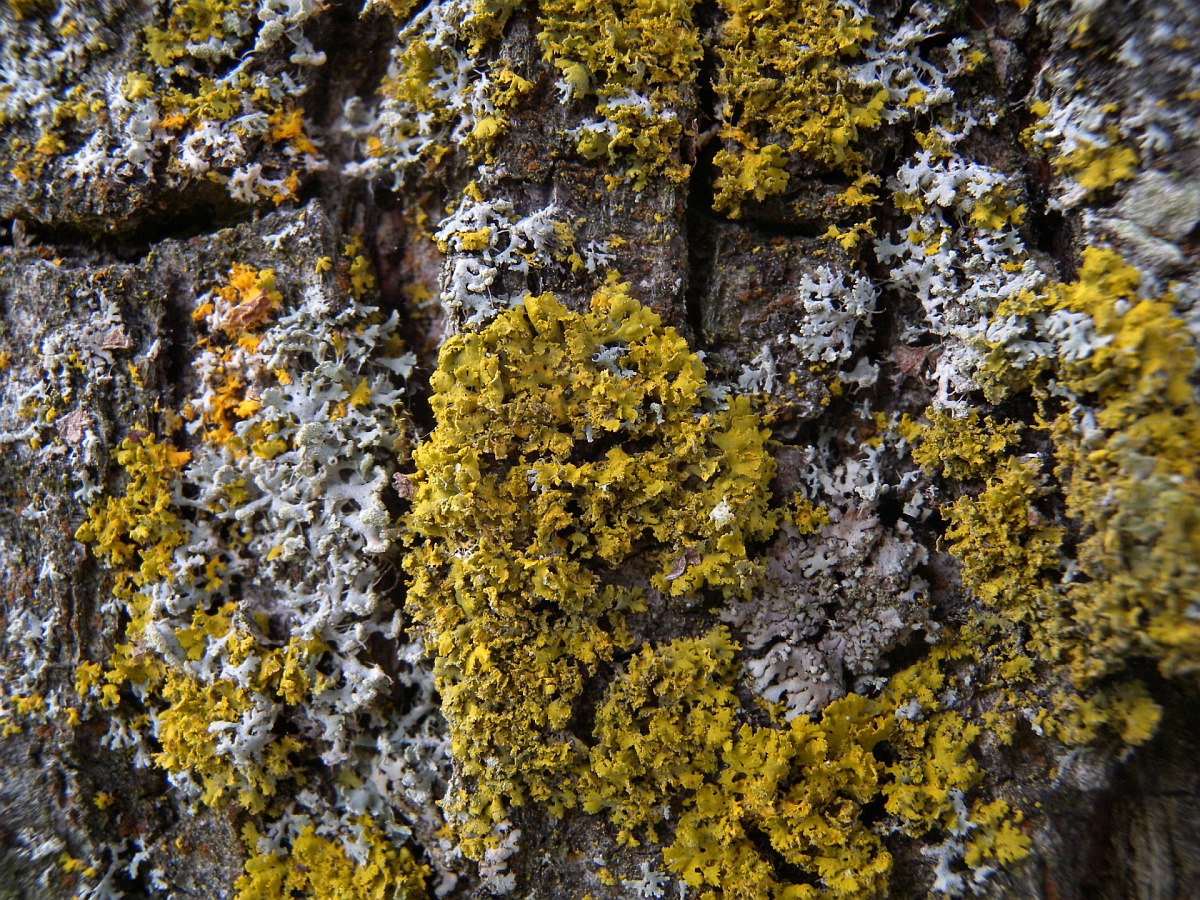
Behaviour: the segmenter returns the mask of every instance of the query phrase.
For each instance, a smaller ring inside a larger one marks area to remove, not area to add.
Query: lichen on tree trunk
[[[1200,282],[1199,7],[1191,1],[511,0],[8,0],[0,3],[0,219],[0,766],[0,897],[513,897],[849,898],[983,895],[1051,898],[1188,896],[1200,855],[1194,716],[1200,655]]]

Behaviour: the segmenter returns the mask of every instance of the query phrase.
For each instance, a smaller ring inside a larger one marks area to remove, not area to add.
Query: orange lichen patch
[[[295,169],[287,173],[282,180],[282,184],[275,192],[270,194],[270,197],[275,204],[279,205],[287,201],[296,199],[300,183],[299,174]]]
[[[199,408],[193,405],[185,409],[185,416],[193,420],[198,414],[204,424],[203,437],[208,441],[229,446],[236,455],[243,455],[250,446],[261,446],[266,436],[262,425],[255,425],[243,434],[237,431],[238,424],[253,417],[261,407],[261,401],[255,396],[247,396],[247,386],[239,373],[230,370],[227,364],[231,362],[230,351],[226,350],[213,372],[213,376],[203,406]]]
[[[255,353],[262,339],[255,331],[267,324],[279,308],[283,297],[276,286],[274,269],[260,269],[236,262],[231,270],[228,283],[215,290],[215,300],[202,303],[193,313],[193,320],[208,321],[211,337],[203,342],[206,346],[232,339],[222,350],[212,346],[216,361],[202,407],[193,405],[184,412],[190,418],[200,415],[205,425],[204,439],[223,444],[232,444],[237,452],[245,452],[246,447],[266,437],[259,428],[246,435],[237,435],[237,423],[253,416],[260,409],[260,401],[248,389],[243,377],[233,367],[235,352]]]
[[[231,335],[238,331],[258,328],[265,324],[279,307],[283,297],[276,287],[275,273],[273,269],[258,270],[251,266],[235,262],[227,285],[218,289],[219,297],[233,305],[222,314],[219,321],[213,325],[214,330],[223,331]]]
[[[307,155],[316,155],[317,149],[313,142],[304,131],[304,111],[301,107],[289,110],[278,110],[269,117],[268,122],[271,127],[267,134],[268,140],[274,143],[287,142],[294,151]]]

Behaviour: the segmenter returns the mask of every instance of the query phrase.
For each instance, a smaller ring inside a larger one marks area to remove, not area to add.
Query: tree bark
[[[1200,406],[1195,353],[1200,334],[1200,5],[1191,1],[615,0],[611,3],[297,0],[11,0],[0,4],[0,164],[0,496],[0,897],[877,897],[1182,898],[1196,896],[1200,856],[1196,671],[1200,670]]]

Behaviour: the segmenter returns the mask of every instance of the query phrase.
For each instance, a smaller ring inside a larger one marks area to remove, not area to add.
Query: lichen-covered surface
[[[0,898],[647,898],[845,900],[890,897],[1184,897],[1200,868],[1200,794],[1194,770],[1200,653],[1200,140],[1200,7],[1192,2],[737,0],[369,0],[0,1],[0,218]]]

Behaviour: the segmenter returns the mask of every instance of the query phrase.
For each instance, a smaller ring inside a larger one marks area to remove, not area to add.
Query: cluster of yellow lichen
[[[506,805],[533,799],[561,807],[575,802],[568,778],[586,756],[582,745],[567,729],[587,676],[630,644],[623,617],[642,606],[641,593],[618,575],[618,567],[637,557],[655,587],[674,596],[709,587],[735,595],[749,588],[756,571],[745,546],[773,531],[776,515],[767,508],[766,485],[774,471],[760,426],[743,398],[713,412],[703,410],[704,367],[680,337],[626,293],[627,285],[611,283],[594,295],[590,313],[572,313],[551,296],[530,297],[480,331],[448,339],[432,382],[438,427],[414,454],[416,492],[408,519],[409,608],[426,633],[458,761],[479,786],[451,800],[469,819],[467,847],[504,816]]]
[[[185,539],[181,522],[173,503],[172,484],[192,454],[177,449],[168,442],[159,442],[153,435],[143,432],[141,436],[128,436],[113,455],[127,476],[124,493],[119,496],[108,496],[94,503],[88,512],[88,520],[76,532],[76,539],[94,544],[94,552],[120,573],[118,590],[129,591],[168,576],[172,553]]]
[[[1138,293],[1139,273],[1112,251],[1087,250],[1077,281],[1056,287],[1039,300],[1048,309],[1090,315],[1098,338],[1091,354],[1081,359],[1060,361],[1056,375],[1062,386],[1095,406],[1094,422],[1081,411],[1067,409],[1055,422],[1053,433],[1069,518],[1080,523],[1084,536],[1076,551],[1081,577],[1068,588],[1067,596],[1087,644],[1075,661],[1075,675],[1088,680],[1113,671],[1130,655],[1154,658],[1165,675],[1190,674],[1200,670],[1200,545],[1200,405],[1191,381],[1197,364],[1193,339],[1184,321],[1174,311],[1174,296],[1146,297]]]
[[[1034,122],[1022,132],[1022,142],[1032,151],[1049,154],[1051,162],[1056,172],[1069,176],[1087,192],[1104,190],[1136,175],[1140,158],[1136,149],[1121,144],[1122,133],[1115,123],[1108,125],[1091,139],[1081,136],[1072,141],[1069,149],[1063,149],[1061,135],[1051,139],[1045,133],[1048,129],[1044,118],[1053,111],[1045,100],[1038,100],[1030,104],[1030,112],[1035,118]],[[1107,116],[1118,112],[1116,105],[1108,104],[1100,109]]]
[[[363,815],[358,822],[366,848],[365,859],[357,860],[350,856],[341,841],[318,835],[313,825],[305,826],[292,843],[288,853],[256,850],[260,843],[260,835],[252,823],[243,830],[243,841],[253,852],[236,884],[236,900],[289,900],[300,897],[325,900],[425,900],[428,895],[424,887],[429,868],[418,863],[408,848],[395,848],[367,817]]]
[[[831,0],[773,0],[767,3],[725,0],[716,36],[719,136],[726,146],[717,153],[716,208],[737,215],[745,198],[761,200],[787,189],[790,165],[800,160],[822,171],[861,176],[860,133],[880,127],[889,89],[853,74],[850,63],[877,34],[871,16]],[[570,132],[579,153],[588,160],[603,159],[623,173],[609,176],[610,185],[625,180],[641,191],[654,175],[680,181],[691,168],[684,159],[684,112],[694,103],[704,50],[694,0],[612,0],[599,5],[571,0],[545,0],[537,9],[538,47],[557,72],[557,84],[563,103],[586,103],[590,114]],[[381,92],[392,106],[381,119],[384,128],[366,141],[370,155],[401,160],[401,165],[436,164],[459,143],[476,159],[508,128],[510,109],[535,87],[504,58],[487,59],[484,54],[520,3],[508,0],[471,6],[449,2],[432,5],[405,27]],[[846,205],[864,205],[873,199],[863,188],[877,181],[868,175],[845,195]],[[445,75],[473,66],[479,77],[466,85]],[[914,86],[909,106],[924,103],[924,93]]]
[[[984,490],[976,497],[962,497],[948,509],[949,526],[947,532],[954,554],[966,563],[962,573],[964,584],[977,596],[1017,621],[1035,621],[1039,626],[1032,638],[1031,648],[1040,655],[1053,660],[1059,653],[1058,637],[1066,626],[1057,607],[1056,587],[1049,576],[1060,569],[1063,527],[1045,523],[1033,503],[1045,493],[1037,462],[1008,459],[989,470]]]
[[[651,175],[665,174],[679,181],[688,171],[678,160],[683,127],[680,113],[702,52],[689,1],[620,0],[599,5],[563,0],[549,0],[539,6],[537,41],[546,61],[556,69],[562,101],[586,103],[594,114],[574,133],[578,150],[587,160],[603,159],[626,170],[623,177],[641,191]],[[475,159],[481,158],[509,126],[510,112],[535,86],[507,56],[487,59],[482,51],[498,36],[520,0],[488,3],[444,3],[431,5],[402,30],[391,68],[380,89],[388,109],[380,134],[367,139],[368,154],[381,157],[399,154],[405,167],[419,161],[434,166],[459,143]],[[445,74],[468,69],[478,71],[474,81],[448,78]]]
[[[1112,250],[1086,249],[1078,280],[1015,297],[998,309],[997,315],[1035,316],[1062,313],[1088,321],[1090,338],[1085,349],[1069,350],[1022,370],[1005,363],[1003,346],[994,346],[983,371],[993,400],[1027,386],[1044,409],[1057,462],[1052,482],[1065,500],[1068,519],[1078,524],[1082,536],[1075,551],[1079,574],[1060,590],[1081,641],[1072,653],[1073,675],[1086,682],[1118,669],[1133,655],[1154,658],[1167,676],[1192,672],[1200,663],[1200,574],[1190,562],[1200,554],[1200,517],[1195,512],[1200,490],[1200,456],[1195,452],[1200,431],[1200,406],[1190,381],[1197,361],[1185,322],[1175,313],[1173,296],[1145,297],[1138,292],[1140,274]],[[1031,470],[1022,484],[1007,479],[1030,502],[1050,476]],[[1057,405],[1050,388],[1071,400]]]
[[[292,94],[259,73],[247,71],[237,78],[221,77],[221,58],[234,55],[225,45],[236,46],[246,40],[248,25],[255,17],[255,4],[249,0],[173,0],[163,27],[147,25],[143,38],[143,50],[149,64],[130,71],[122,82],[122,93],[128,101],[153,100],[162,111],[158,126],[174,135],[182,145],[205,134],[205,142],[215,140],[227,143],[260,139],[268,145],[277,145],[298,160],[317,155],[317,147],[307,135],[303,109],[296,106]],[[300,171],[292,167],[279,179],[247,186],[250,193],[272,198],[276,203],[296,197]],[[244,98],[250,97],[264,123],[249,126]],[[214,124],[227,133],[221,138],[207,137]],[[174,163],[185,172],[194,165]]]
[[[387,111],[366,141],[367,155],[384,158],[398,152],[402,168],[417,164],[430,170],[461,144],[473,158],[481,156],[508,128],[508,110],[534,87],[505,59],[486,61],[480,56],[484,48],[497,38],[521,0],[480,0],[470,3],[432,3],[401,29],[388,73],[379,87]],[[392,11],[403,22],[412,9],[406,2]],[[471,71],[487,74],[481,79],[461,77]]]
[[[688,174],[677,158],[684,124],[679,113],[687,91],[695,81],[698,62],[702,56],[700,36],[692,16],[692,3],[687,0],[611,0],[598,4],[581,0],[546,0],[540,7],[538,39],[545,58],[558,68],[571,100],[595,98],[600,124],[580,128],[577,149],[585,159],[607,158],[610,163],[627,166],[626,176],[638,191],[645,187],[649,176],[662,173],[678,181]]]
[[[209,611],[200,605],[193,611],[191,625],[172,635],[187,660],[200,660],[211,642],[225,642],[234,663],[255,668],[251,689],[224,678],[205,683],[169,663],[163,655],[151,651],[154,625],[148,586],[177,579],[173,554],[187,539],[175,493],[184,467],[193,455],[147,433],[139,439],[128,437],[114,455],[127,478],[123,493],[102,498],[93,505],[75,537],[89,544],[114,572],[114,597],[122,602],[129,617],[124,641],[116,646],[104,669],[92,662],[80,665],[75,684],[81,696],[98,695],[106,708],[118,705],[122,685],[160,697],[167,706],[158,712],[157,736],[162,747],[154,761],[169,773],[192,772],[203,780],[203,801],[214,805],[232,794],[247,808],[259,812],[289,770],[288,757],[301,746],[293,736],[269,740],[259,761],[241,765],[216,751],[221,739],[213,724],[235,722],[253,706],[256,692],[294,705],[308,692],[320,641],[288,641],[285,647],[268,648],[234,620],[235,602],[226,602]],[[282,297],[274,287],[274,272],[235,264],[228,283],[217,291],[228,304],[217,330],[225,332],[231,347],[253,348],[259,339],[254,333],[274,312]],[[235,452],[244,453],[251,447],[261,456],[265,435],[235,436],[231,425],[258,408],[258,400],[244,396],[244,385],[234,376],[224,381],[203,413],[206,440],[234,445]],[[204,589],[220,588],[224,566],[220,553],[213,553],[204,566]],[[232,509],[245,499],[245,482],[226,486],[226,509]],[[214,313],[211,302],[198,308],[199,319]],[[259,629],[266,628],[266,616],[260,616]]]
[[[155,763],[169,773],[187,772],[199,776],[205,786],[201,800],[208,805],[217,805],[232,795],[251,812],[262,812],[268,798],[276,793],[280,781],[293,775],[290,756],[302,747],[301,741],[289,736],[271,740],[253,765],[239,765],[218,754],[217,749],[222,736],[213,727],[219,723],[236,723],[253,704],[257,692],[283,693],[288,690],[269,686],[269,678],[260,670],[254,690],[243,688],[231,680],[221,679],[205,683],[176,671],[168,671],[160,690],[162,698],[168,705],[158,716],[158,738],[163,750],[155,756]],[[253,637],[244,634],[240,642],[254,646]]]
[[[752,728],[736,695],[738,646],[723,627],[699,637],[642,646],[607,688],[595,712],[592,740],[571,730],[582,712],[584,680],[631,645],[624,617],[643,606],[631,570],[671,598],[714,587],[736,601],[757,573],[746,543],[769,536],[781,515],[768,507],[767,483],[774,471],[757,418],[742,397],[712,412],[701,404],[705,370],[685,342],[627,294],[626,287],[612,282],[593,297],[590,313],[572,313],[550,296],[531,297],[481,330],[447,340],[433,382],[437,428],[413,456],[418,468],[408,527],[409,608],[427,636],[460,770],[469,780],[447,803],[467,855],[482,857],[512,805],[539,800],[558,813],[573,807],[608,816],[624,842],[659,841],[658,825],[673,818],[673,839],[663,850],[667,865],[704,897],[868,898],[885,892],[892,858],[862,814],[864,805],[879,799],[900,830],[919,836],[939,828],[957,828],[973,865],[1020,858],[1028,846],[1004,804],[966,806],[963,797],[982,777],[969,751],[980,730],[942,705],[948,648],[895,677],[878,700],[855,695],[829,705],[820,716]],[[813,883],[792,883],[759,845],[757,834]]]
[[[320,4],[269,4],[248,0],[171,0],[130,42],[117,84],[121,97],[108,97],[102,78],[94,78],[104,58],[119,50],[112,45],[112,26],[136,21],[134,9],[110,10],[102,4],[75,5],[46,2],[22,2],[12,6],[19,24],[9,40],[36,42],[42,61],[18,62],[7,78],[38,84],[0,97],[7,108],[0,117],[37,124],[41,132],[35,140],[17,133],[8,143],[11,175],[25,183],[40,175],[52,160],[61,160],[58,177],[125,179],[136,169],[153,181],[156,172],[187,178],[203,177],[226,185],[231,195],[244,202],[294,199],[302,173],[319,155],[299,100],[305,90],[303,70],[325,61],[302,32],[309,19],[320,13]],[[253,160],[258,148],[274,149],[273,158]]]
[[[1200,556],[1200,454],[1200,406],[1190,380],[1197,362],[1192,340],[1170,294],[1151,298],[1138,293],[1140,274],[1112,250],[1086,249],[1077,280],[1023,293],[1002,303],[996,315],[1036,319],[1057,315],[1077,330],[1076,342],[1019,367],[1007,358],[1005,344],[990,345],[980,375],[992,401],[1028,392],[1039,405],[1037,429],[1048,435],[1056,464],[1052,471],[1035,456],[1015,458],[1005,454],[1018,440],[1020,424],[971,415],[967,421],[935,413],[913,456],[928,470],[983,485],[981,491],[962,496],[947,509],[949,547],[962,564],[963,583],[980,599],[1029,631],[1026,646],[1037,662],[1066,664],[1075,688],[1059,690],[1037,724],[1070,743],[1091,740],[1104,724],[1133,744],[1149,739],[1159,718],[1158,707],[1137,681],[1124,680],[1102,689],[1095,685],[1106,676],[1125,678],[1125,666],[1136,657],[1155,660],[1164,676],[1193,674],[1200,665],[1200,572],[1192,562]],[[1054,511],[1065,505],[1065,521]]]
[[[304,545],[273,522],[259,521],[243,512],[264,486],[307,464],[296,453],[296,428],[329,424],[322,438],[372,404],[387,385],[368,364],[397,350],[394,322],[385,326],[373,308],[354,304],[341,313],[328,304],[315,336],[296,312],[279,320],[283,298],[272,270],[235,263],[224,283],[215,286],[193,316],[208,332],[198,343],[201,390],[184,406],[183,415],[162,414],[177,440],[184,420],[198,439],[189,453],[148,433],[127,438],[115,454],[125,482],[93,505],[77,533],[114,572],[114,597],[127,620],[123,639],[104,663],[84,662],[76,670],[76,691],[145,738],[153,730],[152,760],[194,799],[220,808],[235,800],[243,814],[275,818],[287,807],[282,785],[306,783],[301,753],[313,754],[314,729],[288,727],[281,719],[312,709],[329,720],[340,713],[319,698],[340,691],[336,633],[306,624],[302,609],[287,609],[247,583],[232,585],[228,566],[244,578],[250,571],[239,554],[258,552],[259,578]],[[242,897],[423,896],[424,869],[365,816],[356,826],[371,848],[365,859],[348,853],[345,836],[327,823],[319,836],[309,829],[274,835],[260,852],[248,837],[253,858],[238,886]],[[373,277],[352,249],[346,269],[352,296],[369,291]],[[356,496],[364,510],[370,485],[364,484]],[[214,485],[195,483],[215,468]],[[307,411],[308,421],[294,422],[294,409]],[[363,354],[343,366],[342,352]],[[339,773],[348,784],[358,776],[349,770]],[[303,504],[302,493],[292,490],[289,499]],[[347,581],[372,579],[349,571]],[[306,478],[329,476],[311,467]],[[331,266],[322,259],[317,275]]]
[[[127,478],[124,493],[96,502],[75,536],[91,544],[114,571],[114,596],[122,602],[129,617],[123,642],[115,647],[104,668],[94,663],[82,663],[76,673],[76,687],[81,696],[97,696],[106,708],[120,703],[120,688],[127,685],[162,698],[166,706],[158,712],[158,738],[162,749],[154,759],[167,772],[193,772],[203,780],[205,803],[216,804],[232,795],[245,807],[258,812],[276,789],[278,780],[289,773],[288,756],[301,745],[291,736],[269,741],[261,760],[242,766],[215,751],[220,740],[213,723],[237,721],[252,705],[256,691],[295,704],[307,693],[318,643],[289,641],[285,647],[266,649],[248,632],[233,623],[234,603],[226,603],[211,612],[196,607],[191,626],[173,635],[185,658],[198,661],[211,641],[227,642],[233,660],[254,666],[253,691],[224,678],[204,684],[155,653],[147,653],[147,629],[153,629],[151,599],[143,589],[156,582],[171,582],[176,576],[171,556],[186,538],[172,492],[189,455],[148,434],[136,442],[127,438],[115,455]],[[220,584],[220,559],[214,556],[206,568],[207,577]]]
[[[862,805],[878,795],[884,767],[870,752],[887,733],[890,719],[879,706],[856,695],[828,706],[819,723],[801,715],[786,726],[755,728],[739,723],[740,704],[733,689],[737,674],[736,645],[722,627],[704,636],[642,649],[608,691],[597,715],[590,767],[580,779],[582,807],[589,812],[606,811],[627,843],[636,843],[635,830],[657,841],[656,827],[677,803],[683,810],[674,824],[674,840],[663,850],[665,863],[704,898],[815,897],[871,897],[884,892],[892,860],[877,837],[861,820]],[[756,832],[764,835],[774,851],[823,885],[789,884],[755,842]]]
[[[978,479],[992,473],[1000,462],[1005,459],[1007,449],[1017,442],[1022,427],[1020,423],[997,423],[985,418],[981,425],[978,409],[971,409],[965,419],[957,418],[946,412],[934,409],[928,412],[929,428],[913,432],[919,438],[912,451],[913,459],[928,472],[935,472],[956,480]]]
[[[762,199],[785,191],[789,178],[787,162],[797,157],[823,169],[859,175],[859,155],[855,148],[860,132],[879,127],[888,92],[884,88],[863,86],[853,79],[846,65],[876,33],[871,19],[833,0],[722,0],[721,7],[728,17],[721,27],[718,49],[720,64],[716,89],[721,105],[721,136],[726,145],[713,160],[720,171],[715,184],[714,206],[737,215],[744,198]]]
[[[93,7],[62,10],[55,0],[9,0],[0,6],[0,20],[10,11],[15,22],[0,22],[7,56],[0,98],[0,127],[4,127],[3,144],[6,171],[18,183],[26,184],[41,176],[47,165],[66,151],[74,132],[85,131],[108,107],[103,90],[83,84],[75,76],[88,60],[110,51],[104,26],[111,24],[113,10]],[[37,131],[28,132],[20,127],[32,123]],[[25,42],[40,49],[28,53]],[[26,65],[24,57],[33,57],[33,65]]]

